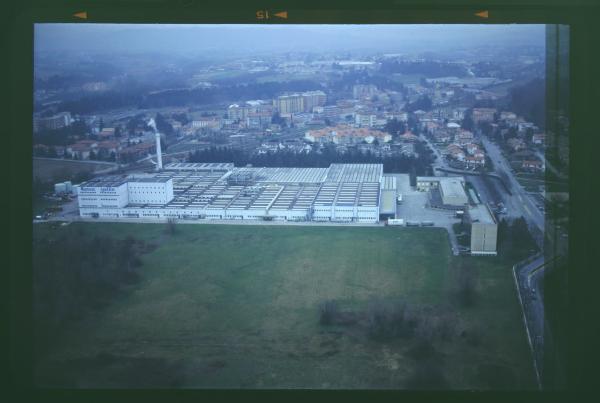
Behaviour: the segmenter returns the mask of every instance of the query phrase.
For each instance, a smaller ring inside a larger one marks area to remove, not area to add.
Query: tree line
[[[90,132],[90,128],[84,121],[76,120],[71,125],[57,129],[41,129],[33,134],[33,144],[42,144],[50,146],[65,146],[72,143],[81,137],[85,136]]]
[[[532,251],[536,252],[540,249],[531,233],[524,217],[520,217],[512,220],[502,219],[498,222],[498,230],[497,241],[499,254],[513,262],[517,262],[526,258],[532,254]]]

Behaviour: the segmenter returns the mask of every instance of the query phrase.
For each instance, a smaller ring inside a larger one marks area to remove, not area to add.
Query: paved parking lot
[[[458,243],[455,235],[453,231],[452,225],[460,222],[460,219],[456,218],[454,212],[434,209],[427,207],[428,197],[428,192],[411,191],[411,194],[403,194],[403,203],[399,205],[397,209],[396,218],[401,218],[407,221],[430,221],[434,223],[434,226],[446,228],[448,231],[453,253],[458,255]]]

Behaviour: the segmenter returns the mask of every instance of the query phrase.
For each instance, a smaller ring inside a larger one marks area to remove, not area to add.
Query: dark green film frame
[[[170,1],[158,0],[114,1],[63,1],[8,5],[3,26],[5,33],[5,64],[9,74],[7,104],[9,147],[5,149],[10,176],[7,188],[8,202],[8,241],[9,270],[5,281],[9,324],[8,342],[10,365],[7,378],[13,399],[72,401],[102,401],[119,398],[128,401],[140,398],[165,400],[227,397],[233,399],[272,399],[291,398],[304,399],[318,396],[327,399],[389,399],[406,398],[422,400],[481,398],[505,399],[501,396],[488,393],[421,393],[401,391],[332,391],[324,392],[302,391],[79,391],[33,389],[30,382],[31,364],[31,263],[23,266],[23,256],[31,257],[31,134],[32,130],[33,22],[197,23],[482,23],[486,24],[525,23],[563,24],[570,25],[570,169],[569,295],[571,316],[567,391],[550,394],[517,393],[523,398],[531,399],[564,398],[583,389],[595,371],[586,371],[586,355],[594,333],[588,333],[586,318],[593,322],[597,315],[592,315],[590,309],[593,305],[594,262],[598,260],[598,249],[595,244],[597,189],[594,171],[594,156],[598,141],[595,126],[597,114],[595,110],[600,94],[594,75],[599,71],[595,38],[599,37],[596,2],[589,0],[544,2],[540,0],[525,2],[519,5],[496,1],[384,1],[372,0],[368,2],[263,1],[223,4],[193,0]],[[288,11],[288,19],[256,20],[257,10]],[[81,20],[71,15],[80,11],[88,11],[88,20]],[[483,19],[473,14],[488,9],[491,18]]]

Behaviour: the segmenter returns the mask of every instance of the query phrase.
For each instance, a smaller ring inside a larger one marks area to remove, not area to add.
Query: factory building
[[[174,196],[172,179],[165,177],[154,177],[156,176],[143,177],[133,176],[128,179],[128,200],[130,204],[165,204],[172,200]]]
[[[477,204],[477,205],[469,207],[468,212],[467,219],[470,223],[471,227],[471,255],[497,255],[497,238],[498,226],[493,214],[487,205],[483,204]]]
[[[140,176],[115,176],[92,180],[81,184],[79,191],[80,215],[86,217],[179,218],[186,219],[320,221],[353,222],[379,222],[380,194],[383,182],[383,166],[379,164],[333,164],[328,168],[235,168],[230,163],[175,163],[166,165],[162,171],[156,174]]]
[[[33,123],[34,133],[44,129],[54,130],[69,126],[70,126],[73,120],[69,112],[62,112],[50,117],[39,117],[34,119]]]
[[[381,198],[380,207],[380,214],[381,218],[385,219],[390,218],[395,218],[397,210],[397,199],[398,195],[397,186],[397,178],[393,176],[384,176],[382,182]]]
[[[445,178],[439,182],[439,189],[443,205],[454,206],[463,206],[468,203],[468,198],[465,192],[464,185],[464,180],[459,177],[453,177],[449,178]]]
[[[418,176],[416,179],[416,186],[417,190],[422,191],[428,191],[433,188],[437,188],[439,184],[441,177],[437,177],[433,176],[434,177],[424,176]]]
[[[124,208],[128,203],[127,181],[126,177],[112,176],[108,176],[82,183],[78,189],[78,199],[80,215],[93,215],[92,212],[99,211],[105,211],[108,213],[110,210]]]
[[[456,176],[452,177],[416,177],[417,190],[421,191],[428,192],[429,206],[438,209],[445,209],[456,210],[461,209],[468,204],[468,197],[466,193],[464,185],[465,181],[463,177]]]

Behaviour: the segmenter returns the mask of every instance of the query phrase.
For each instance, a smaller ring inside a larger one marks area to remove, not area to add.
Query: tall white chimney
[[[161,137],[159,132],[156,126],[156,124],[153,118],[151,118],[148,124],[148,125],[152,127],[155,132],[157,161],[156,170],[158,171],[162,170],[163,167],[162,162],[162,154],[160,141]]]
[[[161,137],[159,132],[157,130],[156,132],[156,144],[157,160],[157,164],[156,168],[158,172],[159,171],[163,169],[162,160],[161,143],[160,141]]]

